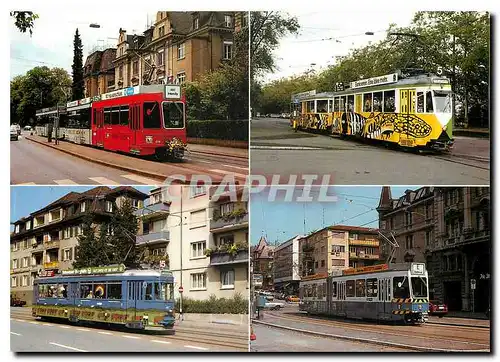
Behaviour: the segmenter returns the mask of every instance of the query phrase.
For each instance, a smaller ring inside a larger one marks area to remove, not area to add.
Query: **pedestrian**
[[[50,123],[48,125],[48,142],[50,143],[52,140],[53,125],[54,124]]]

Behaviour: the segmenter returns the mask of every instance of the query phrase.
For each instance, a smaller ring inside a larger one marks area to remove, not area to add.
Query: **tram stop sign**
[[[183,288],[181,285],[179,288],[179,292],[182,293],[183,293]]]

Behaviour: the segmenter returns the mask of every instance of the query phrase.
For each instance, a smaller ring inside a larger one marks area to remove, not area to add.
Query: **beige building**
[[[71,269],[76,256],[76,247],[78,243],[78,237],[81,233],[83,220],[86,215],[93,214],[95,226],[110,219],[116,209],[120,207],[125,198],[129,199],[135,207],[141,207],[146,195],[131,187],[117,187],[113,189],[106,186],[99,186],[82,193],[72,192],[66,195],[43,208],[32,213],[28,216],[14,222],[14,230],[11,235],[10,274],[11,293],[20,299],[26,301],[30,306],[33,296],[32,287],[34,279],[38,276],[59,274],[61,270]]]
[[[327,227],[300,239],[299,246],[300,256],[301,276],[305,276],[319,274],[328,274],[351,267],[359,267],[373,265],[380,262],[380,254],[379,249],[380,243],[378,239],[378,230],[368,228],[353,226],[337,225]]]
[[[174,83],[182,84],[186,81],[196,80],[200,75],[218,68],[220,64],[231,59],[234,52],[233,33],[248,25],[247,13],[223,12],[180,12],[158,11],[154,24],[142,34],[127,34],[126,29],[120,29],[115,60],[115,81],[116,89],[143,84]]]
[[[108,48],[103,51],[96,51],[88,56],[85,63],[84,68],[85,97],[94,97],[111,91],[115,89],[115,74],[113,61],[116,56],[116,49],[112,48]]]
[[[280,291],[285,291],[289,294],[298,294],[299,288],[299,284],[301,279],[300,274],[299,249],[299,241],[305,236],[299,235],[282,243],[274,249],[274,260],[273,262],[274,276],[273,280],[274,284],[274,289]]]

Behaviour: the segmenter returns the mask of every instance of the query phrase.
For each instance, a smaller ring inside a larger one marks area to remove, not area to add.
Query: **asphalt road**
[[[358,141],[341,139],[324,135],[292,131],[287,119],[267,119],[263,118],[252,120],[251,133],[251,175],[281,175],[280,182],[287,183],[290,174],[298,175],[299,179],[304,174],[325,175],[331,175],[329,184],[371,185],[376,184],[441,185],[488,185],[490,181],[490,160],[489,139],[456,137],[454,149],[450,155],[419,154],[389,149],[380,145],[366,144]]]
[[[213,352],[230,351],[232,349],[195,342],[195,338],[190,342],[170,339],[166,336],[158,336],[135,333],[128,333],[111,330],[75,326],[63,323],[50,323],[39,321],[31,321],[11,318],[10,333],[10,344],[12,352]]]
[[[40,185],[50,184],[71,185],[77,184],[90,185],[98,184],[109,185],[161,185],[164,180],[148,178],[140,175],[84,160],[25,139],[21,135],[18,141],[10,141],[10,160],[11,184]],[[214,170],[220,173],[236,173],[247,174],[246,161],[242,161],[238,164],[230,165],[224,165],[223,156],[197,155],[187,159],[187,163],[197,166],[201,169]],[[137,159],[132,159],[131,162],[142,162]]]

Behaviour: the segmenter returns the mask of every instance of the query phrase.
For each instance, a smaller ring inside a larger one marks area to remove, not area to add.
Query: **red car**
[[[429,302],[429,315],[436,315],[440,317],[438,318],[441,318],[448,313],[448,308],[446,304],[445,304],[434,300]]]

